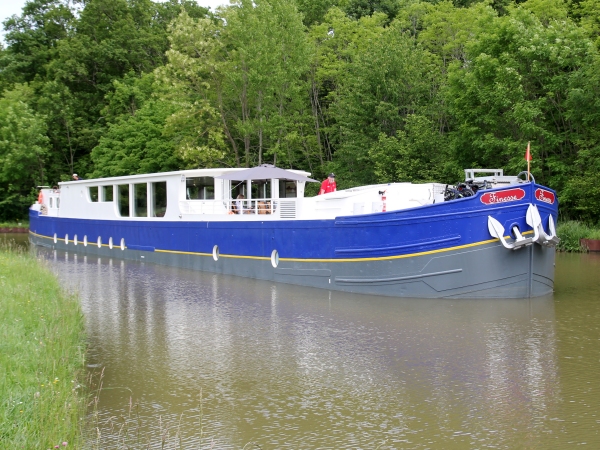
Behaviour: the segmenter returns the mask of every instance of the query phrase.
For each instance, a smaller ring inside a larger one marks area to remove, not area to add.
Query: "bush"
[[[557,230],[557,235],[561,240],[557,248],[558,251],[571,252],[584,252],[588,251],[580,245],[580,239],[600,239],[600,230],[594,229],[583,223],[576,221],[568,221],[563,223],[559,223]]]

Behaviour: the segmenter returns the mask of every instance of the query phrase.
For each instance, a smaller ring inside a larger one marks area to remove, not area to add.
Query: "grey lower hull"
[[[340,291],[399,297],[422,298],[526,298],[547,295],[553,291],[555,248],[535,244],[515,251],[507,250],[498,243],[489,243],[467,248],[386,260],[366,260],[350,262],[303,262],[281,260],[275,269],[269,259],[250,259],[224,255],[219,257],[217,261],[210,255],[156,252],[104,247],[70,243],[60,240],[56,241],[30,233],[31,242],[36,245],[96,256],[141,261],[208,272],[225,274]]]

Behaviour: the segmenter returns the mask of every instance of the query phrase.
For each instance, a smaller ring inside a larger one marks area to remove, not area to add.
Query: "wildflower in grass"
[[[62,442],[62,445],[66,447],[68,444],[67,442]]]

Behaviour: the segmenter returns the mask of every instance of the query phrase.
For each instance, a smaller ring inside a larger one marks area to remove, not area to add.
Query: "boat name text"
[[[535,191],[535,197],[538,201],[550,204],[554,204],[555,200],[555,196],[552,192],[539,188]]]
[[[480,197],[482,203],[487,204],[494,204],[508,202],[517,201],[523,199],[525,195],[525,191],[520,188],[515,188],[502,191],[485,193]]]

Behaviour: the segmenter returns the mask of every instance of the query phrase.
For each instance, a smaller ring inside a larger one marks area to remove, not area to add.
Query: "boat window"
[[[252,192],[252,199],[266,199],[271,198],[271,184],[270,180],[257,180],[252,182],[251,186]]]
[[[151,184],[152,188],[152,209],[154,217],[164,217],[167,209],[167,185],[166,180],[162,182],[155,182]]]
[[[91,186],[88,188],[89,192],[89,196],[91,201],[94,202],[98,202],[98,186]]]
[[[137,184],[134,184],[134,217],[147,217],[147,183],[141,183]]]
[[[295,181],[291,181],[279,180],[279,198],[293,198],[297,197],[296,183]]]
[[[244,198],[248,198],[246,191],[246,183],[247,182],[243,181],[232,180],[231,183],[231,197],[232,199],[236,199],[240,194],[244,196]]]
[[[52,208],[53,208],[53,199],[54,198],[50,197],[49,202],[49,207]]]
[[[56,198],[56,208],[59,208],[60,206],[60,198]]]
[[[102,186],[102,201],[107,202],[112,202],[113,200],[113,188],[112,184],[107,186]]]
[[[191,200],[206,200],[215,198],[214,193],[214,178],[210,177],[191,177],[186,179],[186,199]]]
[[[118,202],[118,206],[121,217],[129,217],[129,184],[123,185],[118,185],[118,191],[117,189],[118,196],[117,200]]]

